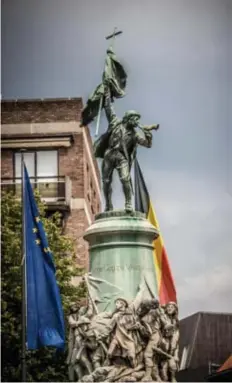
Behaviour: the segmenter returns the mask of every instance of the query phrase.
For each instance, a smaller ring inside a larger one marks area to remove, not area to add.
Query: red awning
[[[218,372],[226,370],[232,368],[232,354],[224,363],[217,371]]]

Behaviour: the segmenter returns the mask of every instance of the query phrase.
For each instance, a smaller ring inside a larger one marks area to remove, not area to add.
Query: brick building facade
[[[101,207],[100,175],[96,160],[93,155],[91,137],[88,127],[80,127],[80,117],[82,106],[81,98],[71,99],[2,101],[1,117],[2,129],[2,144],[1,181],[2,189],[12,189],[16,192],[20,192],[20,150],[25,148],[24,157],[31,179],[32,184],[40,190],[40,194],[47,205],[48,213],[57,210],[62,213],[64,231],[74,239],[76,248],[77,264],[83,267],[88,267],[88,252],[87,243],[83,240],[83,235],[86,229],[92,222],[96,213],[100,212]]]

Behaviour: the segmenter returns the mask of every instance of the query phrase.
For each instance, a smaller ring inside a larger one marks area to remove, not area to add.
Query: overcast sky
[[[5,99],[34,98],[83,97],[84,101],[100,81],[107,44],[105,38],[116,26],[124,32],[117,39],[115,48],[128,73],[127,97],[116,102],[116,112],[120,117],[128,109],[136,109],[142,114],[142,123],[160,123],[160,130],[154,133],[154,144],[152,149],[139,149],[138,157],[158,218],[176,283],[181,317],[185,316],[200,310],[221,311],[232,311],[232,164],[232,72],[232,1],[228,0],[12,0],[2,0],[2,95]],[[120,191],[114,195],[116,207],[122,207],[122,195]],[[101,126],[102,133],[107,128],[103,118]],[[115,190],[120,190],[119,182],[115,180]],[[94,133],[94,123],[90,129]]]

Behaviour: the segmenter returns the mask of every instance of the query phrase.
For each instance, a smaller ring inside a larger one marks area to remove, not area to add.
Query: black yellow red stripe
[[[155,226],[159,232],[159,236],[154,242],[154,252],[153,254],[157,285],[157,289],[160,303],[164,304],[171,301],[177,302],[176,291],[174,281],[172,275],[171,270],[163,240],[156,215],[150,200],[150,198],[142,173],[141,169],[136,158],[135,163],[135,210],[145,213],[147,218],[151,224]]]

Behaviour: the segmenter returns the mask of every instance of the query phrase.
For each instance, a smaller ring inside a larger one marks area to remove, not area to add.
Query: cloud
[[[204,271],[200,274],[190,277],[186,277],[183,279],[183,283],[179,288],[179,296],[182,304],[186,301],[195,299],[201,301],[207,301],[209,297],[215,294],[222,294],[227,292],[230,288],[232,292],[232,277],[231,279],[232,271],[232,262],[231,265],[225,264],[219,265],[211,269],[209,263],[209,269]]]
[[[209,261],[209,269],[204,271],[200,274],[184,278],[183,283],[178,288],[179,303],[181,315],[182,317],[186,315],[191,314],[197,311],[221,311],[232,312],[232,302],[231,298],[232,290],[232,263],[219,265],[211,269]]]

